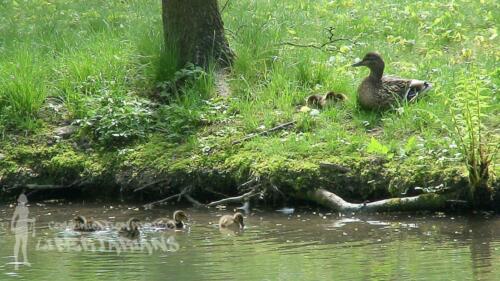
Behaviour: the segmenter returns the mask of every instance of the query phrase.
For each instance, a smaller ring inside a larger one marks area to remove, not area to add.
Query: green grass
[[[208,163],[216,162],[222,167],[243,165],[248,154],[253,160],[252,173],[276,160],[316,163],[334,157],[382,157],[405,165],[406,158],[413,158],[409,171],[428,163],[445,166],[460,163],[461,152],[453,138],[449,104],[462,95],[458,83],[473,76],[481,81],[488,106],[483,112],[486,130],[498,138],[499,123],[500,39],[497,35],[500,18],[500,3],[494,0],[471,1],[459,0],[454,2],[389,0],[350,1],[302,0],[267,1],[231,1],[223,15],[230,44],[237,55],[230,78],[232,96],[227,99],[217,97],[211,72],[187,86],[170,99],[170,103],[153,106],[156,124],[128,147],[138,150],[159,139],[186,146],[189,150],[172,146],[180,151],[174,158],[180,161],[200,157]],[[28,0],[0,3],[0,129],[11,136],[23,132],[33,135],[44,128],[50,128],[60,123],[95,117],[97,98],[107,94],[118,99],[151,98],[160,84],[173,79],[178,68],[174,51],[162,45],[161,2],[154,0],[107,1],[62,1]],[[372,49],[380,52],[386,60],[386,73],[431,81],[435,88],[418,103],[402,107],[399,111],[377,113],[362,111],[356,105],[356,89],[368,70],[349,67],[353,61]],[[345,104],[330,107],[315,116],[297,112],[297,108],[311,92],[323,93],[330,90],[343,92],[350,98]],[[289,120],[298,120],[298,125],[293,130],[253,139],[238,147],[231,146],[229,142]],[[335,37],[351,39],[338,41],[325,51],[281,44],[288,41],[301,44],[320,43],[328,40],[327,27],[334,27]],[[55,102],[65,109],[55,112],[47,109]],[[206,152],[224,151],[223,155]],[[375,139],[379,148],[374,148]]]

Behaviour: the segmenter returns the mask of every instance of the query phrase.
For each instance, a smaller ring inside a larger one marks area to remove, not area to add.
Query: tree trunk
[[[230,65],[234,56],[225,36],[223,22],[220,14],[217,0],[162,0],[163,14],[162,12],[165,41],[167,46],[175,48],[179,55],[179,62],[182,66],[187,63],[192,63],[199,66],[206,67],[212,62],[222,67],[226,67]]]

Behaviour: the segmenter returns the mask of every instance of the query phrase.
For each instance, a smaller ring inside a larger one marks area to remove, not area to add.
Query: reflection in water
[[[475,280],[496,280],[492,274],[492,255],[490,243],[494,238],[494,227],[495,221],[491,221],[480,219],[481,220],[468,219],[465,231],[469,233],[470,239],[470,250],[472,265],[472,271]]]
[[[162,231],[148,224],[158,217],[171,215],[172,210],[160,209],[140,211],[133,207],[121,206],[81,206],[71,205],[61,206],[30,206],[30,216],[37,219],[37,236],[28,240],[28,254],[31,267],[21,267],[16,272],[10,262],[16,236],[7,229],[15,207],[0,208],[0,280],[14,279],[19,280],[166,280],[289,280],[405,280],[500,280],[500,270],[494,266],[500,262],[498,250],[500,243],[500,219],[453,217],[443,215],[421,216],[376,216],[340,217],[336,214],[306,213],[298,211],[288,215],[274,211],[245,215],[245,231],[230,231],[216,227],[222,212],[215,210],[186,210],[192,219],[184,231]],[[104,230],[91,233],[73,232],[71,220],[77,215],[86,215],[111,223]],[[143,223],[139,240],[121,239],[116,230],[131,217],[138,217]]]

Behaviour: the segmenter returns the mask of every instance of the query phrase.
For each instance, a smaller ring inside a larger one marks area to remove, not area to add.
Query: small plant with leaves
[[[90,108],[94,108],[94,110],[89,112],[89,116],[76,122],[82,126],[85,131],[90,133],[95,140],[104,145],[109,146],[113,146],[125,143],[136,139],[145,138],[150,131],[154,120],[153,116],[152,105],[149,101],[136,97],[127,96],[123,97],[116,97],[106,93],[99,98],[90,100],[88,106]]]
[[[454,133],[456,141],[459,145],[462,151],[463,159],[469,174],[470,192],[476,205],[484,204],[491,199],[491,191],[488,182],[490,174],[490,168],[496,147],[493,141],[494,136],[488,130],[484,124],[485,119],[488,117],[485,113],[490,105],[489,100],[491,100],[489,89],[485,85],[485,77],[480,77],[471,65],[469,74],[463,73],[458,81],[457,93],[449,103],[450,112],[454,128]]]
[[[159,82],[157,85],[157,91],[160,99],[168,99],[173,95],[177,95],[182,88],[184,86],[188,83],[199,79],[208,74],[200,67],[196,66],[190,63],[183,68],[175,72],[173,79],[167,81]]]

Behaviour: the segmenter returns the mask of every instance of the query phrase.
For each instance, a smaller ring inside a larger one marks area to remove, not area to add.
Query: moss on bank
[[[3,188],[2,196],[13,195],[7,190],[17,193],[28,184],[46,184],[73,187],[71,184],[78,183],[79,188],[84,187],[87,197],[99,197],[105,194],[121,194],[137,199],[139,194],[133,192],[135,188],[149,186],[140,193],[153,198],[163,194],[173,194],[189,185],[196,191],[192,194],[201,201],[216,197],[215,193],[234,195],[242,192],[236,188],[250,179],[257,178],[267,192],[265,198],[285,200],[297,193],[304,193],[316,188],[325,188],[349,200],[357,202],[399,196],[409,187],[421,187],[425,188],[444,187],[455,190],[466,189],[467,181],[466,175],[461,165],[424,160],[414,157],[396,158],[389,159],[379,155],[342,155],[325,157],[313,149],[309,155],[269,155],[257,149],[261,145],[275,141],[276,136],[262,137],[236,147],[214,151],[207,153],[197,143],[189,142],[179,145],[164,140],[160,135],[150,137],[148,141],[113,150],[100,150],[89,147],[79,147],[77,138],[59,141],[53,144],[38,138],[31,142],[26,139],[16,144],[4,142],[0,152],[4,157],[0,164],[0,184]]]

